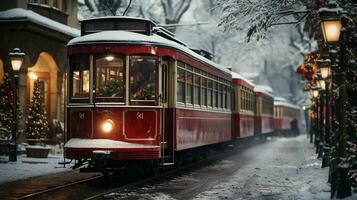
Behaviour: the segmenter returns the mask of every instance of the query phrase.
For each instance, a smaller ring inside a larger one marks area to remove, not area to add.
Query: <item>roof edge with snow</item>
[[[27,20],[34,23],[45,27],[62,33],[72,37],[77,37],[81,34],[79,30],[66,25],[53,20],[38,14],[30,10],[26,10],[21,8],[14,8],[16,9],[12,9],[0,12],[0,22],[5,21],[14,21]]]

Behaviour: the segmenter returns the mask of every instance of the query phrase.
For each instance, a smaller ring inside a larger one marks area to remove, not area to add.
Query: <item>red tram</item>
[[[257,135],[262,134],[273,133],[274,131],[274,97],[272,94],[272,90],[269,86],[265,86],[259,85],[254,88],[255,96],[255,134]]]
[[[233,138],[241,138],[253,136],[255,132],[254,123],[254,117],[255,113],[254,108],[255,99],[254,94],[254,84],[239,74],[232,71],[232,85],[234,93],[234,103],[232,120],[233,118],[232,125],[232,130]]]
[[[185,155],[212,145],[226,143],[235,139],[273,132],[273,96],[263,91],[258,91],[254,85],[243,77],[211,61],[206,51],[189,49],[185,44],[175,38],[173,34],[158,26],[150,20],[126,17],[105,17],[81,21],[81,36],[70,41],[67,46],[70,66],[68,70],[68,86],[65,157],[76,161],[76,168],[88,163],[86,170],[103,172],[123,165],[132,164],[152,168],[160,165],[172,165]]]
[[[291,130],[291,124],[292,120],[295,120],[300,121],[301,109],[301,108],[288,102],[286,99],[279,97],[275,97],[274,100],[274,127],[276,131],[281,132],[286,132]]]

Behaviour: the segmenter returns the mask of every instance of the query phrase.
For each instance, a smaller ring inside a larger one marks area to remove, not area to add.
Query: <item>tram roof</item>
[[[273,94],[273,90],[270,86],[264,85],[256,85],[254,88],[254,92],[258,92],[263,93],[269,96],[274,97]]]
[[[300,109],[300,107],[289,102],[288,101],[288,100],[282,97],[275,97],[274,100],[274,105],[277,106],[282,106],[289,107],[297,109]]]
[[[254,83],[250,81],[246,78],[240,74],[236,72],[231,71],[232,77],[232,79],[239,79],[244,81],[254,87],[256,85]]]
[[[100,17],[94,17],[86,19],[81,20],[81,22],[92,21],[92,20],[105,19],[128,19],[141,20],[150,22],[155,24],[156,23],[152,21],[152,20],[140,17],[124,16],[104,16]]]
[[[167,39],[160,36],[156,34],[148,35],[132,32],[116,30],[117,31],[105,31],[89,34],[72,39],[67,45],[68,46],[83,44],[94,44],[92,43],[101,44],[119,43],[132,44],[148,44],[161,46],[165,46],[177,49],[199,60],[220,70],[228,75],[231,75],[231,71],[220,65],[198,54],[187,47],[176,42]]]

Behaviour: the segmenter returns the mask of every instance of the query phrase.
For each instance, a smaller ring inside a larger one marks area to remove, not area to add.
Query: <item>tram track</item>
[[[178,168],[174,167],[167,169],[155,176],[145,176],[144,174],[138,175],[137,171],[133,170],[115,176],[107,177],[100,175],[93,177],[49,188],[45,190],[38,191],[21,196],[14,199],[34,199],[38,200],[43,199],[49,199],[53,200],[58,199],[79,199],[92,200],[105,198],[106,195],[113,193],[122,192],[130,189],[131,188],[139,187],[143,185],[153,185],[161,182],[165,180],[170,180],[206,166],[225,158],[242,149],[246,148],[247,144],[232,148],[227,146],[222,152],[218,151],[206,158],[198,159],[182,166]]]
[[[33,198],[37,196],[45,194],[51,192],[68,187],[78,184],[91,181],[101,179],[99,178],[103,178],[103,175],[99,175],[94,177],[93,177],[82,180],[71,182],[67,184],[62,185],[53,187],[45,190],[43,190],[29,194],[26,195],[19,198],[17,199],[21,200]]]
[[[37,199],[35,200],[48,199],[54,200],[57,199],[79,199],[92,200],[99,199],[104,196],[111,193],[118,191],[122,191],[126,189],[141,185],[150,184],[158,182],[178,176],[193,169],[197,169],[199,165],[203,166],[205,162],[206,163],[213,162],[213,158],[210,158],[210,160],[202,160],[199,162],[191,163],[183,166],[179,168],[173,168],[160,173],[156,176],[147,176],[143,175],[139,176],[132,176],[128,175],[108,177],[102,176],[95,177],[55,187],[45,190],[28,194],[17,199]]]
[[[233,155],[233,153],[239,148],[232,148],[232,149],[225,151],[221,153],[218,153],[205,159],[200,160],[195,162],[192,162],[183,166],[179,168],[174,168],[170,170],[161,173],[156,176],[150,177],[137,181],[118,187],[112,189],[92,196],[90,197],[85,198],[85,200],[96,200],[100,199],[105,198],[105,196],[110,194],[113,193],[117,193],[123,191],[129,191],[131,187],[132,188],[145,185],[154,185],[155,183],[159,183],[163,181],[164,180],[169,180],[173,179],[182,175],[207,166],[220,160]],[[236,168],[240,168],[240,166],[239,166],[235,168],[229,171],[236,170]],[[221,172],[221,174],[228,173],[226,172]],[[246,157],[245,160],[249,160]],[[226,147],[229,148],[231,147]]]

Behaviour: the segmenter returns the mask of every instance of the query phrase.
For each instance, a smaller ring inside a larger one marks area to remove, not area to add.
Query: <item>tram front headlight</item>
[[[102,131],[105,133],[109,133],[113,130],[114,126],[114,124],[112,120],[110,119],[105,120],[102,124]]]

